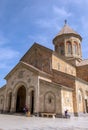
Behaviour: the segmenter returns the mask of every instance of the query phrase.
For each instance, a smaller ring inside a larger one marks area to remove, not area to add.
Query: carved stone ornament
[[[30,77],[27,81],[28,81],[29,84],[31,81]]]
[[[20,71],[18,74],[18,78],[23,78],[24,74],[24,71]]]
[[[14,83],[14,81],[12,81],[11,84],[12,86]]]

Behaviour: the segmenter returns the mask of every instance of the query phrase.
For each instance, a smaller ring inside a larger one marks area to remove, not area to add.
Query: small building
[[[83,61],[82,56],[81,47],[82,37],[65,23],[64,27],[61,30],[53,40],[54,50],[49,49],[44,46],[37,44],[39,43],[34,43],[32,47],[28,50],[20,60],[18,64],[6,75],[5,80],[7,81],[6,85],[0,88],[0,111],[3,112],[14,113],[19,112],[23,112],[23,108],[26,104],[31,114],[46,113],[55,113],[61,115],[63,114],[66,109],[68,109],[70,113],[76,116],[77,116],[81,113],[87,113],[88,111],[88,59]]]

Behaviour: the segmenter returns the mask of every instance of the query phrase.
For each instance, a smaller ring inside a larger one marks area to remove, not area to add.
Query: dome
[[[65,35],[75,35],[73,36],[80,38],[78,39],[82,40],[82,37],[75,31],[66,24],[64,26],[60,31],[55,37],[53,40],[53,41],[58,37]]]

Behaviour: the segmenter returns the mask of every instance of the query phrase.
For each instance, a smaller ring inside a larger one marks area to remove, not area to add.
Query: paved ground
[[[56,119],[52,118],[48,118],[34,117],[30,117],[9,115],[0,114],[0,130],[88,130],[88,117],[71,117],[70,119],[54,118]]]

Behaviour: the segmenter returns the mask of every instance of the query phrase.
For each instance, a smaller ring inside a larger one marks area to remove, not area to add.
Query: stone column
[[[27,102],[28,106],[30,112],[30,106],[31,108],[30,103],[30,96],[29,93],[27,99],[28,97],[28,104]]]
[[[14,94],[12,94],[11,107],[10,111],[11,113],[16,112],[16,95]]]
[[[10,96],[6,95],[4,103],[4,110],[3,111],[4,113],[8,112],[8,109],[9,97]]]
[[[63,106],[63,102],[62,99],[63,101],[62,90],[60,88],[58,91],[58,95],[56,97],[56,112],[57,114],[58,112],[59,116],[63,116],[62,115],[63,111],[62,113]]]
[[[27,87],[26,92],[26,104],[29,110],[30,110],[30,97],[29,92]]]
[[[76,90],[74,90],[73,95],[73,107],[74,115],[77,116],[78,116],[78,102],[76,92]]]
[[[39,76],[37,80],[36,81],[36,82],[35,86],[37,86],[33,89],[34,91],[34,113],[38,115],[39,111]],[[29,95],[29,101],[31,97]]]

